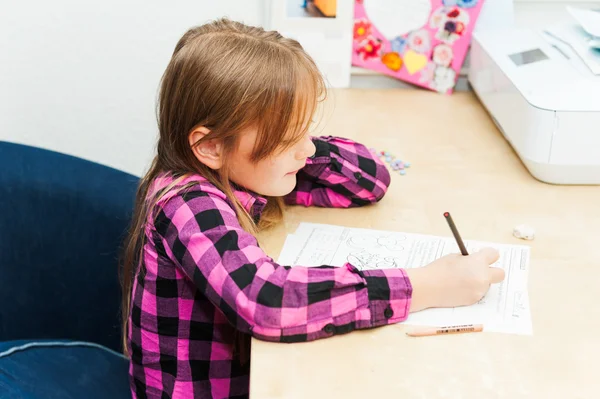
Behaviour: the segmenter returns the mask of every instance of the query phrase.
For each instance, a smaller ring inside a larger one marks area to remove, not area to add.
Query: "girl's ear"
[[[209,139],[197,144],[196,143],[211,132],[208,128],[202,126],[194,129],[189,135],[189,143],[193,153],[198,160],[198,161],[212,169],[217,170],[221,168],[223,164],[222,159],[222,144],[219,140]]]

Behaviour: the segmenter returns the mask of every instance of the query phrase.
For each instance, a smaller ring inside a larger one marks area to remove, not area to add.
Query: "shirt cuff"
[[[401,322],[407,319],[410,309],[412,294],[412,285],[404,269],[376,269],[361,271],[367,283],[369,306],[371,313],[371,322],[374,327],[389,324]]]

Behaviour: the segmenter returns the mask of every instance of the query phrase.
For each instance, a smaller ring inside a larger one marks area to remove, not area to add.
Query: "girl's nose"
[[[310,135],[304,142],[304,144],[300,151],[297,152],[296,159],[300,160],[311,157],[315,154],[316,150],[316,148],[313,142],[310,138]]]

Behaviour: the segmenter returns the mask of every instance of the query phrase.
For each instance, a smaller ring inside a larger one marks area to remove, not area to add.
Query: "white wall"
[[[187,28],[224,15],[252,24],[262,24],[262,0],[178,0],[174,1],[144,0],[36,0],[0,0],[0,140],[31,144],[79,156],[140,175],[150,160],[156,136],[155,101],[159,80],[177,41]]]
[[[266,2],[282,0],[53,0],[0,0],[0,139],[34,145],[75,155],[137,174],[142,174],[152,156],[157,131],[154,110],[159,80],[177,40],[190,27],[220,16],[226,16],[251,24],[262,24]],[[521,25],[541,25],[562,17],[563,3],[558,0],[515,0],[516,21]],[[407,87],[392,78],[357,71],[352,80],[353,87]]]

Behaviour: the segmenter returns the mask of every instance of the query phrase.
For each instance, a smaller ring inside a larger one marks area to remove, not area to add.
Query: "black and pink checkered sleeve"
[[[408,316],[412,291],[409,279],[403,269],[360,271],[348,264],[342,267],[323,266],[319,267],[281,266],[268,257],[258,245],[255,237],[242,229],[232,208],[224,198],[202,191],[191,191],[171,198],[162,208],[155,221],[155,230],[162,248],[161,252],[172,260],[210,302],[220,309],[233,326],[262,340],[292,342],[313,340],[358,329],[368,328],[403,321]]]
[[[372,154],[364,145],[345,138],[330,136],[312,138],[316,148],[315,155],[309,159],[306,165],[297,175],[297,184],[294,190],[285,197],[286,203],[296,205],[347,208],[365,205],[377,202],[384,196],[390,183],[390,173],[380,159]]]

